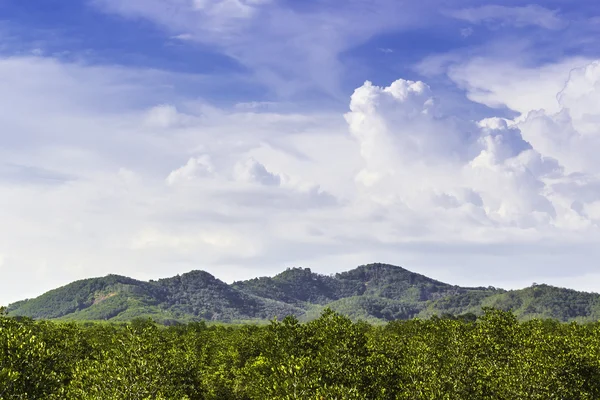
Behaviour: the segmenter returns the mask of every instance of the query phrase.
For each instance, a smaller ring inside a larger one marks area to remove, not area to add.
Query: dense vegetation
[[[542,285],[514,291],[491,288],[466,288],[443,283],[399,267],[383,264],[371,264],[330,276],[313,273],[310,269],[291,268],[273,277],[264,277],[228,284],[203,271],[196,271],[157,281],[144,282],[116,275],[79,281],[49,292],[37,298],[9,305],[9,315],[48,319],[128,321],[134,318],[151,318],[164,324],[207,320],[229,322],[263,321],[293,315],[305,322],[315,318],[327,307],[351,318],[381,323],[398,319],[425,318],[436,315],[473,313],[479,315],[483,306],[512,311],[521,320],[536,318],[553,318],[562,321],[594,321],[600,319],[600,295]]]
[[[513,314],[488,308],[478,320],[471,316],[388,322],[385,326],[356,322],[328,310],[312,322],[300,323],[293,317],[263,325],[207,325],[201,322],[164,327],[147,320],[136,320],[128,324],[48,322],[0,315],[0,399],[212,399],[216,400],[315,399],[600,399],[600,323],[564,324],[549,320],[534,320],[519,322]]]

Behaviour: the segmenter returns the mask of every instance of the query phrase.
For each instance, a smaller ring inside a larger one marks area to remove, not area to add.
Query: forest
[[[402,319],[423,318],[445,314],[481,314],[484,307],[512,311],[519,320],[537,319],[554,319],[564,322],[592,322],[600,319],[600,295],[541,284],[518,290],[505,290],[493,287],[462,287],[442,282],[397,266],[375,263],[332,275],[323,275],[306,268],[290,268],[272,277],[262,277],[228,284],[204,271],[193,271],[172,277],[146,282],[127,277],[114,275],[77,281],[50,291],[36,298],[19,301],[8,306],[9,315],[51,320],[128,322],[136,318],[150,318],[162,324],[183,323],[206,321],[234,323],[267,323],[275,317],[280,319],[293,314],[303,323],[317,318],[327,307],[356,321],[361,320],[376,324]]]
[[[380,325],[350,319],[329,309],[312,321],[301,323],[293,316],[263,324],[212,324],[197,322],[164,326],[147,319],[136,319],[128,323],[51,321],[9,316],[4,308],[0,313],[0,399],[212,399],[217,400],[286,399],[507,399],[600,399],[600,322],[582,323],[564,323],[548,319],[519,320],[510,312],[486,308],[481,316],[467,315],[392,321]]]

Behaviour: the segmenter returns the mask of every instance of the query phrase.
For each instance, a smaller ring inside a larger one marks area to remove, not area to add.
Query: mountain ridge
[[[125,321],[141,317],[149,317],[165,324],[203,320],[225,322],[265,321],[293,314],[301,320],[309,320],[316,317],[327,307],[353,318],[377,322],[418,317],[423,318],[440,315],[480,314],[483,306],[513,311],[519,319],[551,318],[563,321],[591,321],[600,319],[600,294],[583,292],[546,285],[535,285],[524,289],[508,290],[490,287],[463,287],[439,281],[394,265],[376,263],[359,266],[351,270],[328,275],[313,272],[308,268],[291,268],[271,277],[259,277],[227,284],[206,271],[196,270],[172,277],[147,282],[113,274],[104,277],[79,280],[52,290],[32,299],[27,299],[8,305],[8,314],[41,319]]]

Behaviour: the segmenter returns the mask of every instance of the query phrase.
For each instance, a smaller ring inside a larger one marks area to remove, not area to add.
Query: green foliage
[[[164,327],[148,319],[136,319],[128,324],[83,324],[37,321],[0,315],[0,399],[183,399],[214,400],[371,399],[375,400],[484,399],[600,399],[600,323],[560,323],[555,320],[537,319],[521,322],[510,312],[487,308],[479,318],[449,316],[424,320],[394,321],[382,326],[356,322],[327,308],[316,320],[304,324],[291,316],[267,325],[222,326],[195,322]]]
[[[316,304],[325,304],[329,302],[340,298],[340,294],[338,288],[340,283],[335,278],[314,273],[308,268],[288,268],[288,269],[272,278],[268,277],[255,278],[247,281],[235,282],[233,286],[241,291],[265,298],[300,305],[305,302]]]
[[[519,320],[551,318],[566,321],[586,322],[600,319],[600,295],[542,285],[537,285],[521,290],[507,291],[490,287],[469,288],[454,286],[414,273],[399,267],[383,264],[370,264],[345,272],[329,276],[314,273],[308,268],[291,268],[273,277],[264,277],[228,284],[203,271],[196,271],[157,281],[143,282],[115,275],[75,282],[31,300],[22,301],[8,306],[9,315],[75,321],[129,321],[134,318],[150,318],[162,324],[186,323],[203,320],[225,322],[259,322],[266,323],[274,317],[281,318],[292,315],[305,322],[317,318],[326,307],[353,319],[381,323],[398,319],[427,318],[434,316],[482,315],[482,307],[490,307],[513,312]]]
[[[55,318],[74,313],[100,303],[118,293],[128,293],[132,296],[152,298],[160,297],[160,290],[145,282],[141,282],[130,278],[114,275],[110,275],[103,278],[88,279],[74,282],[64,287],[50,291],[35,299],[19,302],[9,306],[9,311],[14,314],[25,315],[34,318]]]
[[[110,337],[110,341],[104,342],[93,348],[93,357],[86,358],[77,363],[74,369],[74,375],[68,388],[66,397],[71,398],[102,399],[151,399],[186,398],[185,385],[179,383],[178,374],[174,373],[173,359],[164,355],[170,353],[172,344],[162,339],[155,324],[136,321],[124,329],[114,332]]]
[[[31,320],[22,318],[18,320],[0,315],[0,399],[58,398],[71,374],[69,363],[73,358],[73,354],[79,350],[78,346],[68,349],[68,340],[77,340],[79,330],[71,326],[64,326],[58,327],[49,335],[49,330],[55,327],[45,323],[35,323]]]

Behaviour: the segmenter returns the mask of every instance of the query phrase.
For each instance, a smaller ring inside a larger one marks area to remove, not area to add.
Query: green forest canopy
[[[384,325],[371,325],[364,322],[355,322],[330,310],[311,322],[301,324],[294,316],[265,325],[212,325],[193,323],[163,327],[149,320],[136,320],[128,324],[48,322],[0,315],[0,399],[201,399],[205,400],[332,399],[600,399],[600,322],[581,324],[536,319],[520,323],[512,313],[487,308],[480,318],[437,318],[390,322]]]

